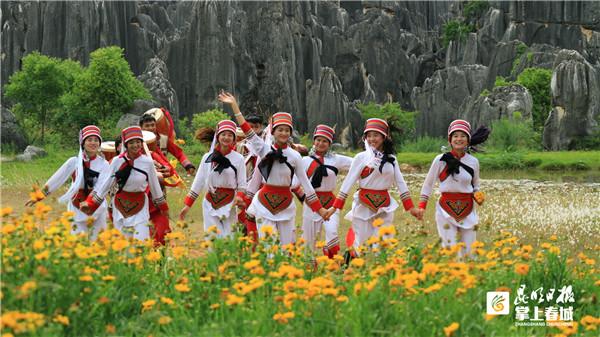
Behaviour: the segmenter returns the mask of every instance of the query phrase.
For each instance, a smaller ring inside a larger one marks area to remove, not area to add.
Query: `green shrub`
[[[505,78],[501,76],[497,76],[495,82],[494,87],[497,87],[508,86],[512,84],[512,82],[506,80]]]
[[[551,161],[550,162],[542,163],[544,164],[540,165],[540,169],[548,171],[563,171],[567,169],[567,164],[561,162]]]
[[[200,128],[209,127],[215,129],[219,121],[224,120],[229,120],[230,118],[226,113],[219,109],[212,109],[210,110],[195,114],[192,118],[191,125],[194,132]]]
[[[420,137],[414,141],[408,142],[402,145],[401,152],[412,152],[419,153],[417,152],[428,153],[432,153],[440,152],[440,150],[443,145],[447,145],[447,140],[443,138],[438,138],[426,136],[424,137]]]
[[[531,95],[533,100],[533,126],[535,130],[542,130],[549,113],[552,109],[550,84],[552,75],[552,71],[548,69],[536,68],[526,68],[517,78],[516,82],[527,88]]]
[[[391,135],[395,145],[399,147],[409,140],[414,138],[415,132],[415,123],[416,113],[403,110],[398,103],[388,103],[381,105],[374,103],[370,103],[366,104],[359,104],[358,106],[364,119],[375,118],[385,119],[391,127]]]
[[[463,16],[467,19],[471,20],[481,16],[489,8],[489,4],[488,1],[476,0],[472,1],[468,1],[464,6],[463,9]]]
[[[479,158],[480,164],[482,169],[497,169],[504,170],[523,169],[528,167],[524,159],[524,155],[519,152],[505,152],[497,155],[491,156],[482,156]]]
[[[520,119],[514,118],[513,120],[505,119],[495,121],[490,125],[492,132],[487,142],[487,146],[500,151],[511,152],[528,149],[536,149],[539,145],[538,141],[539,137],[534,130],[530,126]]]
[[[464,41],[469,33],[474,31],[474,27],[459,20],[451,20],[444,24],[442,34],[442,38],[444,47],[448,47],[450,41]]]

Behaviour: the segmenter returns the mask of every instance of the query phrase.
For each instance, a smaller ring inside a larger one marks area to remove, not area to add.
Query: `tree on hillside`
[[[413,139],[415,135],[415,125],[416,113],[403,110],[399,103],[387,103],[382,105],[370,102],[369,104],[359,104],[358,107],[361,112],[363,119],[376,118],[386,119],[390,127],[392,139],[395,145],[400,146],[407,141]]]
[[[34,51],[22,59],[22,69],[11,76],[8,83],[5,87],[5,97],[14,103],[12,109],[20,123],[32,134],[37,134],[34,130],[39,129],[41,136],[41,143],[45,143],[45,131],[52,122],[55,114],[61,106],[60,97],[71,89],[75,79],[83,72],[79,63],[69,60],[62,60],[46,56]]]
[[[128,63],[123,56],[123,49],[115,46],[101,48],[91,53],[90,65],[76,80],[71,91],[62,97],[62,101],[65,108],[61,118],[70,125],[78,128],[86,124],[114,125],[123,114],[130,109],[135,99],[147,99],[151,97],[140,81],[135,78]]]

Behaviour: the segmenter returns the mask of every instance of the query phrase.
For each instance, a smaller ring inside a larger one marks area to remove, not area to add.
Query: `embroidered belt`
[[[215,193],[208,192],[206,195],[206,199],[210,202],[212,206],[215,210],[220,208],[232,202],[234,198],[235,194],[235,190],[230,188],[216,188]]]
[[[440,206],[450,215],[457,221],[461,221],[471,213],[473,209],[473,193],[453,193],[443,192],[439,200]]]
[[[277,186],[266,184],[258,191],[258,198],[262,205],[268,209],[272,214],[276,214],[286,209],[291,203],[293,199],[291,191],[289,186]]]
[[[359,191],[359,198],[360,202],[374,212],[377,212],[380,208],[390,206],[390,196],[387,190],[374,190],[361,188]]]
[[[115,206],[121,213],[125,218],[131,217],[141,211],[144,206],[145,202],[145,192],[131,192],[121,191],[115,194]]]
[[[323,191],[325,192],[316,191],[317,196],[323,208],[329,208],[332,206],[335,199],[335,195],[330,191]]]

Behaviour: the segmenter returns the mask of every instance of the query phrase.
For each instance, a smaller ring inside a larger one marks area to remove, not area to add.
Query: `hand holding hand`
[[[184,206],[180,212],[179,216],[179,220],[183,221],[185,218],[190,209],[190,207],[186,205],[187,206]]]
[[[80,207],[79,207],[82,212],[88,215],[91,215],[92,213],[90,205],[85,201],[84,201],[80,203]]]

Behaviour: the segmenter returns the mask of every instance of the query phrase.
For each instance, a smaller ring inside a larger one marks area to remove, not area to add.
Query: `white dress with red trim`
[[[244,163],[244,157],[236,151],[231,151],[223,157],[229,161],[230,166],[223,168],[219,174],[220,166],[211,160],[207,161],[211,153],[207,153],[203,156],[199,166],[199,169],[195,177],[190,191],[186,197],[184,203],[191,207],[196,199],[206,190],[208,190],[203,199],[202,204],[204,214],[220,218],[230,216],[236,192],[244,192],[247,184],[246,177],[246,169]]]
[[[274,160],[267,179],[262,178],[263,185],[258,192],[252,197],[252,201],[246,212],[258,218],[263,218],[272,221],[288,221],[294,219],[296,212],[296,208],[290,188],[294,174],[305,191],[307,202],[316,213],[321,206],[315,192],[303,168],[301,155],[296,151],[287,146],[281,149],[281,155],[286,158],[286,162],[281,162],[278,160]],[[249,148],[260,157],[254,174],[260,174],[260,164],[271,151],[280,149],[268,145],[259,137],[252,130],[246,131],[247,137],[246,141]],[[248,193],[252,193],[249,188]]]
[[[49,194],[55,191],[61,186],[70,178],[75,182],[78,162],[78,157],[70,157],[49,179],[45,185],[45,189]],[[89,216],[81,211],[79,208],[79,204],[89,196],[84,194],[84,187],[85,181],[82,180],[76,194],[68,204],[67,207],[68,211],[74,212],[73,222],[86,223]],[[105,159],[99,156],[97,156],[88,162],[91,170],[99,175],[93,179],[93,185],[97,186],[99,182],[105,180],[109,175],[109,164]],[[95,216],[107,211],[107,204],[104,200],[91,216]],[[92,192],[93,187],[89,189],[88,194]]]
[[[162,210],[167,210],[168,207],[157,176],[153,160],[146,155],[141,154],[133,160],[133,167],[127,180],[120,191],[116,193],[112,201],[113,211],[113,222],[116,228],[120,229],[123,227],[134,227],[141,224],[147,224],[150,219],[148,198],[146,192],[148,188],[154,198],[153,203]],[[87,200],[93,207],[103,201],[106,195],[116,181],[115,173],[125,166],[126,161],[132,162],[127,158],[126,154],[122,154],[111,162],[109,170],[110,174],[108,178],[98,184]]]
[[[359,182],[359,190],[354,194],[352,210],[345,215],[345,219],[352,221],[355,218],[361,220],[370,220],[379,216],[383,213],[392,213],[398,208],[399,204],[389,195],[389,189],[395,185],[399,190],[401,199],[405,210],[410,210],[413,206],[409,191],[401,172],[395,156],[391,155],[388,157],[393,160],[393,164],[387,161],[382,167],[378,165],[374,167],[369,167],[368,163],[371,159],[371,153],[364,151],[355,156],[347,176],[342,185],[334,206],[339,209],[343,208],[346,197],[353,184],[357,181]]]
[[[312,156],[302,157],[302,165],[312,183],[314,180],[315,174],[320,164],[324,164],[327,171],[327,175],[322,175],[320,186],[314,188],[321,203],[324,208],[332,207],[335,200],[335,195],[334,195],[337,183],[337,177],[340,173],[348,171],[352,163],[353,158],[347,156],[336,154],[331,154],[324,157],[315,155],[320,162],[319,164]],[[305,207],[303,212],[303,216],[312,218],[313,221],[323,220],[319,214],[314,212],[309,208]],[[334,168],[338,171],[336,172],[331,168]]]
[[[460,162],[473,170],[472,176],[465,167],[459,165],[459,173],[452,175],[446,172],[447,163],[441,160],[444,154],[440,154],[434,158],[422,188],[421,193],[419,207],[424,209],[431,194],[435,183],[440,180],[439,189],[442,196],[436,204],[436,221],[443,222],[437,225],[447,224],[467,229],[472,229],[478,222],[478,216],[473,202],[472,194],[480,190],[479,164],[478,160],[473,155],[467,154],[460,158]]]

